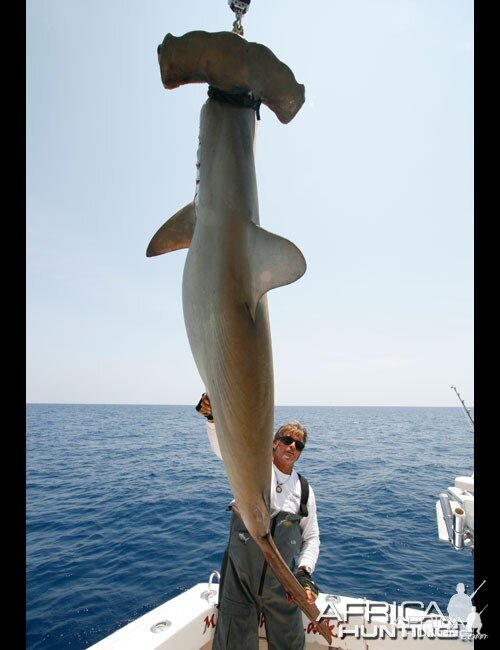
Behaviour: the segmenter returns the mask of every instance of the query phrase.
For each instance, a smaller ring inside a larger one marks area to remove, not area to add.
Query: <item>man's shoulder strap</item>
[[[301,487],[301,499],[300,506],[299,515],[303,517],[308,517],[308,511],[307,504],[309,496],[309,483],[307,479],[303,476],[297,472],[300,481]]]

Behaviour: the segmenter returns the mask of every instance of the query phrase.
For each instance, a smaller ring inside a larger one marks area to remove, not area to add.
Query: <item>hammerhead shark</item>
[[[312,621],[316,622],[320,614],[316,605],[308,603],[306,593],[283,560],[270,534],[270,495],[272,472],[271,462],[274,419],[274,393],[271,339],[266,293],[271,289],[294,282],[304,274],[307,265],[301,251],[288,240],[260,227],[254,152],[256,114],[254,108],[228,103],[215,96],[206,101],[201,110],[195,199],[171,217],[155,234],[146,250],[148,257],[188,247],[183,276],[183,311],[188,338],[195,362],[211,402],[219,444],[226,472],[240,516],[283,588]],[[225,94],[256,97],[271,109],[282,123],[288,123],[304,103],[304,86],[297,83],[291,70],[264,45],[248,42],[240,36],[229,32],[211,33],[196,31],[177,38],[168,33],[158,51],[162,80],[167,89],[187,83],[206,82]],[[330,642],[331,637],[327,624],[318,623],[319,632]]]

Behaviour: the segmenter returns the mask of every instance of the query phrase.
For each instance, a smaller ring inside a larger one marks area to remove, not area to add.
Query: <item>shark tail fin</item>
[[[150,257],[189,247],[193,234],[196,221],[196,212],[194,202],[191,202],[176,213],[155,233],[149,244],[145,256]]]
[[[285,591],[305,614],[315,625],[319,633],[325,638],[330,646],[332,643],[332,634],[326,621],[319,621],[320,616],[320,612],[317,606],[313,603],[308,603],[306,593],[285,562],[275,544],[270,534],[263,537],[254,539],[261,549],[269,566]]]
[[[306,271],[306,262],[302,253],[292,242],[268,231],[255,224],[251,223],[250,241],[251,289],[250,299],[247,304],[251,315],[254,322],[257,307],[260,300],[265,293],[271,289],[293,283],[301,277]]]

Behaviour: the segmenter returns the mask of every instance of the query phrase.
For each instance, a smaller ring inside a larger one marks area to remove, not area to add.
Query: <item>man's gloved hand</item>
[[[199,402],[196,406],[196,410],[206,417],[209,422],[213,422],[214,420],[212,412],[211,405],[208,395],[205,393],[203,393]]]
[[[311,574],[303,567],[299,567],[299,568],[296,574],[297,579],[301,585],[305,590],[310,592],[311,595],[308,594],[308,598],[309,602],[313,603],[317,598],[319,594],[319,588],[316,583],[312,579]]]

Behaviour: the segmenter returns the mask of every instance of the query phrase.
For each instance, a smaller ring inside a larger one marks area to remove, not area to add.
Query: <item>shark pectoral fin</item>
[[[255,320],[255,315],[258,303],[264,294],[271,289],[292,283],[299,279],[306,271],[306,262],[302,253],[293,243],[286,239],[270,232],[252,223],[250,264],[251,268],[251,297],[247,304],[253,320]]]
[[[146,254],[147,257],[154,256],[189,247],[193,234],[196,221],[196,214],[194,202],[191,202],[176,213],[158,230],[149,243]]]

